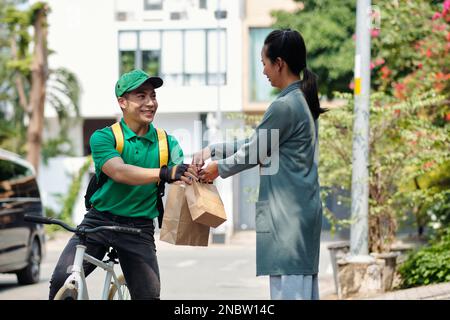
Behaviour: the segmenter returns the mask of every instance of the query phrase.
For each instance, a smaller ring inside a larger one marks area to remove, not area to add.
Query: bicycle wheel
[[[118,288],[115,283],[112,284],[110,288],[108,296],[108,300],[119,300],[119,289],[122,294],[123,298],[123,300],[131,300],[131,296],[124,277],[122,273],[118,278],[118,284],[119,282]]]
[[[55,296],[54,300],[77,300],[78,294],[78,292],[76,288],[72,285],[67,285],[65,284],[64,286],[60,288]]]

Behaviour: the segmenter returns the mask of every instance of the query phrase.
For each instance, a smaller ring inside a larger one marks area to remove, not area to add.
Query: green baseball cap
[[[115,87],[115,91],[116,97],[120,97],[127,92],[131,91],[136,89],[146,82],[150,82],[155,89],[161,87],[164,81],[159,77],[150,77],[144,70],[136,69],[122,75],[116,83]]]

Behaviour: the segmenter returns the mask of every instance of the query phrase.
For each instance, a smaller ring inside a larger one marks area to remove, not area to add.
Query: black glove
[[[188,170],[189,166],[188,164],[179,164],[181,165],[176,165],[172,167],[169,167],[165,166],[161,167],[159,176],[161,181],[171,183],[176,181],[180,181],[185,172]]]

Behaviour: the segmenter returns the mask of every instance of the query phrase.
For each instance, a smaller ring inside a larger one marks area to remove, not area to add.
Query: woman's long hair
[[[284,60],[287,64],[292,73],[300,75],[302,72],[302,77],[300,87],[305,97],[312,115],[314,119],[317,119],[321,113],[328,111],[328,109],[321,108],[318,95],[317,76],[307,68],[306,59],[306,47],[303,39],[299,32],[291,29],[286,29],[282,30],[274,30],[267,36],[264,42],[267,57],[274,63],[278,57]]]

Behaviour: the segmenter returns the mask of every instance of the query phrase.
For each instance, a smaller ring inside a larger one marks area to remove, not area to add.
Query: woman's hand
[[[205,160],[209,159],[211,156],[211,151],[209,147],[205,147],[205,148],[193,154],[192,165],[196,166],[199,171],[204,165],[205,163]]]
[[[218,162],[216,161],[211,161],[205,169],[202,169],[199,173],[199,175],[200,181],[208,183],[211,182],[216,179],[219,175],[218,166]]]

